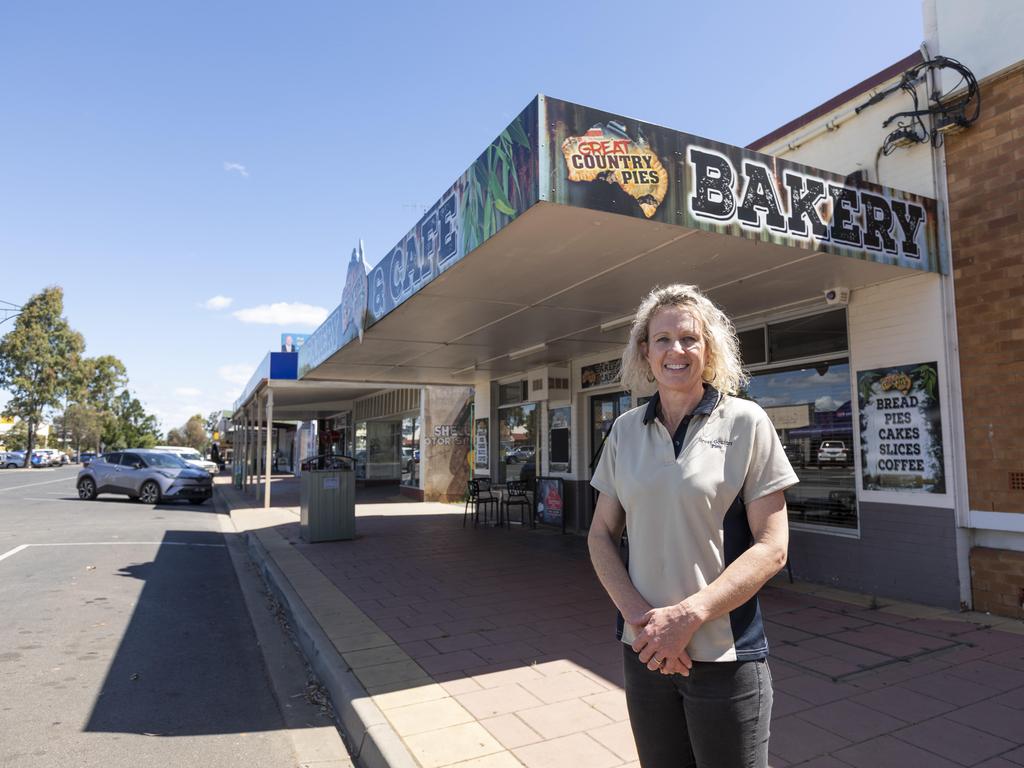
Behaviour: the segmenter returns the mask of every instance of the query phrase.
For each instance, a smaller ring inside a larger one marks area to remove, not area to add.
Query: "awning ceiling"
[[[601,351],[618,352],[628,337],[628,327],[602,333],[600,325],[633,312],[642,296],[655,285],[677,282],[697,283],[742,327],[744,318],[803,303],[825,307],[824,290],[840,286],[854,289],[915,274],[903,268],[581,208],[542,202],[533,207],[367,329],[363,342],[351,341],[304,376],[303,380],[343,380],[352,382],[471,383],[480,373],[494,379],[545,365],[563,364],[572,358]],[[547,347],[514,361],[509,353],[545,343]]]
[[[319,418],[326,418],[352,408],[352,401],[378,391],[382,386],[339,382],[264,380],[254,391],[242,408],[254,403],[257,396],[264,398],[269,387],[273,392],[273,416],[275,421],[306,421]],[[237,410],[234,415],[236,422],[244,417],[242,410]]]

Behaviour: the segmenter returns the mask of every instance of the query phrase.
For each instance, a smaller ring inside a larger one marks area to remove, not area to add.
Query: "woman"
[[[588,541],[596,574],[623,617],[624,670],[627,705],[641,763],[646,768],[766,766],[772,689],[757,591],[786,564],[788,529],[784,490],[798,481],[768,416],[756,403],[735,397],[744,383],[734,327],[725,315],[693,286],[675,285],[653,290],[638,307],[623,360],[622,383],[635,392],[656,383],[657,392],[647,404],[624,414],[614,423],[591,483],[600,493]],[[623,529],[629,528],[629,570],[618,556]]]

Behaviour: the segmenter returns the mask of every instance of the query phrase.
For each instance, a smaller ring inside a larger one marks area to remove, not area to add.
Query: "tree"
[[[86,403],[72,403],[65,411],[63,415],[55,420],[55,426],[59,426],[62,432],[74,447],[76,453],[80,453],[83,447],[99,451],[99,446],[104,424],[104,415],[101,411]]]
[[[167,432],[166,440],[167,444],[173,446],[186,446],[186,439],[181,429],[177,428],[173,428]]]
[[[28,431],[26,422],[22,420],[18,420],[12,426],[3,436],[3,442],[7,450],[12,451],[24,450],[27,445],[28,437]]]
[[[160,436],[156,416],[147,414],[141,402],[125,389],[113,400],[111,412],[105,421],[102,438],[105,445],[110,448],[121,449],[130,447],[135,448],[145,448],[155,446],[159,441]]]
[[[84,343],[83,337],[72,329],[63,315],[63,290],[53,285],[28,300],[16,320],[14,329],[0,340],[0,385],[10,393],[11,397],[4,410],[5,415],[21,417],[27,424],[26,465],[35,445],[36,430],[47,408],[57,408],[73,388]]]
[[[209,438],[206,429],[206,424],[204,419],[200,414],[196,414],[189,418],[183,428],[186,444],[204,454],[209,442]]]
[[[84,367],[86,371],[85,384],[85,400],[92,406],[101,411],[111,411],[114,401],[119,392],[127,386],[126,367],[117,357],[110,355],[103,355],[95,358],[87,358],[84,362]]]

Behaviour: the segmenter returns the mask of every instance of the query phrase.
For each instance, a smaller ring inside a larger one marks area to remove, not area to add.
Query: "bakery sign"
[[[938,387],[937,363],[930,362],[861,371],[857,373],[860,418],[862,486],[864,490],[887,490],[938,493],[945,493],[944,459]]]

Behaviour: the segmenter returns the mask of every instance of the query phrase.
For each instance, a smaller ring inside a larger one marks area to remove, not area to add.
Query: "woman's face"
[[[700,321],[689,309],[677,307],[664,307],[656,312],[649,320],[647,342],[641,343],[641,348],[648,362],[659,389],[690,393],[695,393],[702,388],[702,374],[707,362],[707,350]]]

